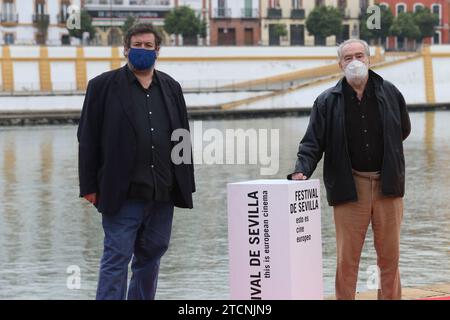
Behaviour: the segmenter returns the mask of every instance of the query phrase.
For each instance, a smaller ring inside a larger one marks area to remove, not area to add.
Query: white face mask
[[[353,60],[352,62],[348,64],[344,70],[345,76],[348,81],[360,81],[364,79],[368,74],[368,68],[366,64],[358,60]]]

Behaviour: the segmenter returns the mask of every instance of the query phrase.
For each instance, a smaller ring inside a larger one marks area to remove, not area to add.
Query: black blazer
[[[113,214],[117,212],[125,200],[129,187],[136,154],[136,137],[134,119],[134,108],[130,98],[130,89],[126,74],[126,66],[118,69],[103,73],[89,81],[83,106],[77,134],[79,145],[79,175],[80,197],[93,193],[97,193],[98,200],[96,206],[99,212],[106,214]],[[155,69],[155,75],[159,80],[164,101],[167,108],[172,130],[180,128],[189,130],[189,126],[185,102],[180,84],[168,75]],[[191,163],[173,164],[175,185],[173,193],[175,207],[193,208],[192,195],[195,190],[194,171],[191,152]],[[189,138],[186,145],[191,146],[190,136]]]
[[[345,128],[345,111],[342,79],[333,87],[328,89],[318,96],[313,105],[307,130],[299,146],[295,168],[295,172],[301,172],[310,178],[323,154],[325,154],[323,168],[324,183],[327,191],[327,199],[330,206],[357,200],[357,193],[353,178],[350,158],[347,146],[347,138]],[[395,197],[403,197],[405,190],[405,162],[403,148],[403,142],[411,132],[411,125],[406,104],[403,96],[395,86],[371,70],[369,70],[370,76],[374,82],[375,92],[381,117],[381,125],[383,132],[384,146],[383,161],[381,171],[381,190],[384,195]],[[292,173],[286,178],[291,179]]]

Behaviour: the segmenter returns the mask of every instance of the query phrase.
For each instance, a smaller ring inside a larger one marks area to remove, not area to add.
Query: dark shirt
[[[171,193],[173,186],[173,168],[171,158],[171,151],[172,147],[171,136],[172,131],[169,116],[166,108],[157,76],[153,76],[152,82],[149,88],[143,88],[136,77],[131,70],[127,67],[127,75],[130,86],[135,118],[136,127],[137,149],[136,161],[132,174],[131,184],[128,194],[129,199],[165,201],[171,200]]]
[[[344,78],[343,84],[345,107],[345,126],[347,138],[347,142],[352,168],[358,171],[381,171],[383,156],[383,132],[381,118],[374,90],[373,81],[369,76],[361,101],[357,98],[357,94]]]

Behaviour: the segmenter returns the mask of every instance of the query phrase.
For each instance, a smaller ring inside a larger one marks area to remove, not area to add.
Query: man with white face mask
[[[338,49],[339,65],[345,76],[333,87],[322,93],[315,101],[306,133],[300,144],[294,173],[288,175],[288,179],[301,180],[310,178],[324,153],[324,180],[329,205],[333,206],[336,234],[337,253],[336,299],[355,299],[360,257],[369,223],[372,224],[380,281],[377,299],[401,299],[401,288],[399,268],[400,227],[403,215],[403,200],[405,185],[405,163],[403,151],[403,142],[409,134],[411,129],[409,117],[403,96],[395,86],[369,69],[369,47],[364,40],[350,39],[341,44]]]

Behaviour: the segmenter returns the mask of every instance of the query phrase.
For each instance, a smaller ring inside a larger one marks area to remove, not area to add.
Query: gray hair
[[[370,55],[370,51],[368,43],[366,41],[359,39],[349,39],[347,40],[346,40],[339,45],[337,49],[338,57],[339,61],[341,59],[342,55],[343,48],[347,45],[353,43],[359,43],[363,45],[365,50],[366,55],[369,57]]]

